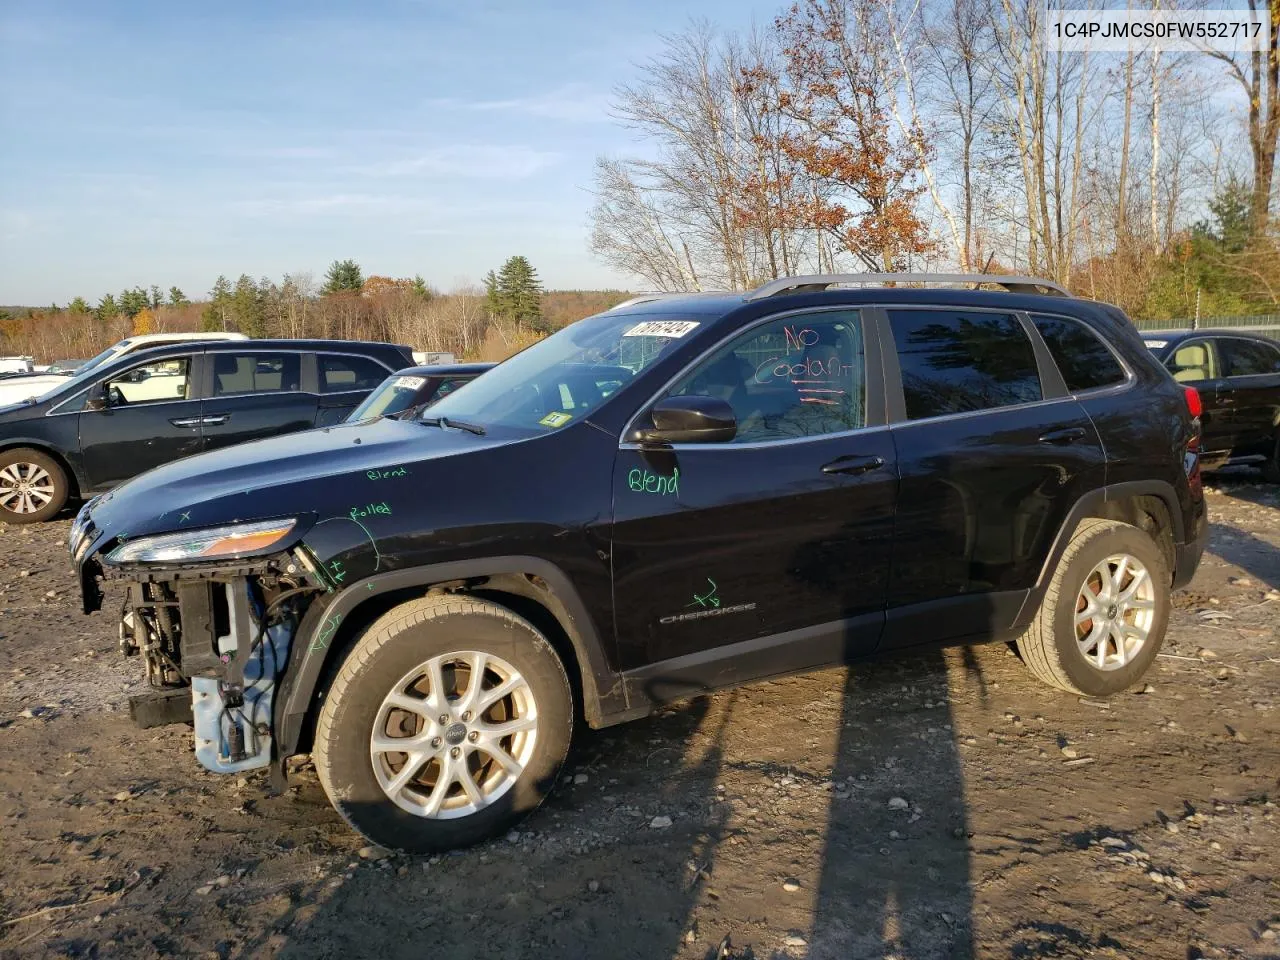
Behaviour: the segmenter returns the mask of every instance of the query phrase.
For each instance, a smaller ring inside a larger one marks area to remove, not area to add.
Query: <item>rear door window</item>
[[[1076,393],[1122,383],[1127,378],[1124,369],[1111,351],[1095,332],[1082,322],[1067,317],[1032,316],[1033,322],[1044,340],[1069,390]]]
[[[1011,314],[955,310],[889,310],[888,315],[898,355],[907,417],[912,420],[970,412],[1038,401],[1044,398],[1033,346],[1017,317]]]
[[[226,396],[259,393],[291,392],[300,390],[301,354],[285,352],[273,353],[209,353],[212,361],[214,396]]]
[[[317,360],[321,393],[334,393],[373,390],[385,379],[389,372],[385,367],[369,358],[348,355],[318,354]]]
[[[1222,338],[1217,340],[1217,346],[1225,368],[1225,375],[1229,377],[1267,375],[1280,372],[1280,349],[1257,341],[1234,338]]]

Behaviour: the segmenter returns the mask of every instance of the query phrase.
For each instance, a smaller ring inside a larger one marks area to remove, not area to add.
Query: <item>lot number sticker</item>
[[[636,336],[645,336],[679,338],[684,336],[699,326],[699,322],[693,321],[647,321],[638,324],[624,332],[623,336],[629,337]]]
[[[547,415],[539,421],[540,424],[546,426],[554,428],[564,425],[572,420],[572,414],[561,412],[554,412]]]
[[[422,387],[425,382],[425,378],[413,376],[401,376],[396,378],[394,385],[396,387],[416,390]]]

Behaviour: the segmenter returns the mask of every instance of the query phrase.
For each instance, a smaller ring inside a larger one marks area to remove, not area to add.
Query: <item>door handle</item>
[[[1039,442],[1050,444],[1070,444],[1077,440],[1083,439],[1088,435],[1084,427],[1070,427],[1047,432],[1039,436]]]
[[[181,418],[171,419],[170,422],[174,427],[194,427],[200,425],[202,418],[196,417],[194,418]]]
[[[882,467],[885,462],[883,458],[878,456],[842,456],[822,466],[822,473],[829,474],[859,475]]]
[[[203,417],[200,422],[206,425],[220,425],[224,423],[228,420],[230,415],[218,415],[214,416]]]

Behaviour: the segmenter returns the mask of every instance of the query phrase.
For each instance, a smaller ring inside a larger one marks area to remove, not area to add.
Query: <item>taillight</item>
[[[1203,409],[1202,401],[1197,389],[1193,387],[1184,387],[1184,394],[1186,403],[1190,414],[1193,418],[1198,418],[1202,415]]]

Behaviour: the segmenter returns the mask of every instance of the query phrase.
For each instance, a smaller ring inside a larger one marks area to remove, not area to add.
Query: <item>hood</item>
[[[135,537],[152,533],[285,516],[304,518],[349,511],[351,504],[369,495],[370,480],[402,469],[414,474],[414,465],[507,443],[509,438],[500,439],[389,418],[307,431],[246,443],[176,461],[137,476],[95,501],[91,512],[94,525],[103,535]]]
[[[31,375],[0,380],[0,404],[15,404],[34,397],[39,397],[69,382],[70,376],[56,375]]]

